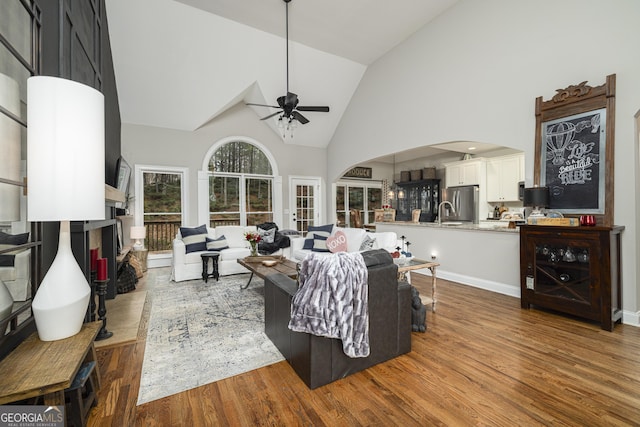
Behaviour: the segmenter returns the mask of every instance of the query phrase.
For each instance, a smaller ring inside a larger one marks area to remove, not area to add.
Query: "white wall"
[[[638,221],[637,200],[638,148],[634,115],[640,106],[640,41],[638,26],[640,15],[640,2],[633,0],[547,0],[525,1],[503,0],[462,0],[456,5],[369,67],[328,148],[328,178],[331,182],[346,168],[361,161],[420,146],[458,140],[487,142],[525,151],[526,181],[532,184],[535,123],[534,109],[535,97],[550,99],[558,89],[587,80],[593,86],[602,85],[609,74],[617,74],[616,102],[615,209],[614,223],[626,226],[623,236],[623,308],[639,317],[640,297],[638,293]]]
[[[278,162],[279,172],[283,178],[283,206],[273,209],[288,209],[288,175],[309,176],[321,176],[326,184],[326,150],[285,144],[272,131],[257,120],[254,113],[243,105],[237,105],[207,126],[193,132],[129,124],[122,124],[122,155],[132,167],[136,164],[185,167],[189,169],[189,213],[188,224],[197,225],[197,171],[201,169],[205,154],[216,141],[229,136],[247,136],[256,140],[268,148]],[[132,179],[131,194],[135,196]],[[324,206],[327,200],[322,200]]]

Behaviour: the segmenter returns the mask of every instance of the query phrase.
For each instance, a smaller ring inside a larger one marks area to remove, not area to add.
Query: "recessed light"
[[[469,147],[468,150],[474,150],[477,148],[475,147]]]

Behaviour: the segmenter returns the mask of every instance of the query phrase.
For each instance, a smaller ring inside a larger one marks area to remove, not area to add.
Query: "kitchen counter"
[[[439,263],[438,278],[469,285],[516,297],[520,297],[520,234],[518,228],[512,229],[507,228],[505,222],[497,221],[488,221],[477,224],[464,223],[460,225],[440,225],[436,223],[419,223],[396,221],[398,222],[376,222],[376,231],[380,232],[391,231],[395,232],[400,240],[401,236],[411,243],[409,250],[418,259],[431,260]],[[429,275],[428,271],[418,270],[424,274]]]
[[[446,224],[448,223],[439,224],[436,222],[426,222],[416,223],[409,221],[397,221],[391,222],[376,223],[376,230],[380,226],[393,225],[397,225],[415,227],[423,227],[444,229],[459,230],[488,231],[492,231],[514,233],[519,233],[519,227],[508,229],[508,223],[501,221],[482,221],[478,224],[464,222],[460,224]]]

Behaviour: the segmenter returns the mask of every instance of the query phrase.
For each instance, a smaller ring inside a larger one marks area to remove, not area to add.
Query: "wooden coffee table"
[[[248,269],[252,273],[246,285],[241,287],[241,289],[246,289],[249,285],[254,275],[264,279],[266,276],[277,273],[281,273],[295,279],[297,275],[297,263],[288,259],[284,259],[273,266],[267,266],[260,262],[248,262],[243,259],[237,259],[238,263]],[[271,258],[268,257],[263,257],[267,260]]]

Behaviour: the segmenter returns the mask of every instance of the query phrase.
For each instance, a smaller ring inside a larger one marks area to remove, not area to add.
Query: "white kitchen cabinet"
[[[468,160],[445,164],[445,175],[446,187],[451,187],[465,185],[481,185],[481,178],[484,172],[484,159],[475,159],[473,160]]]
[[[488,159],[486,166],[487,198],[487,202],[515,202],[519,201],[518,184],[522,179],[524,173],[522,166],[524,157],[524,153],[515,155],[504,156]]]

